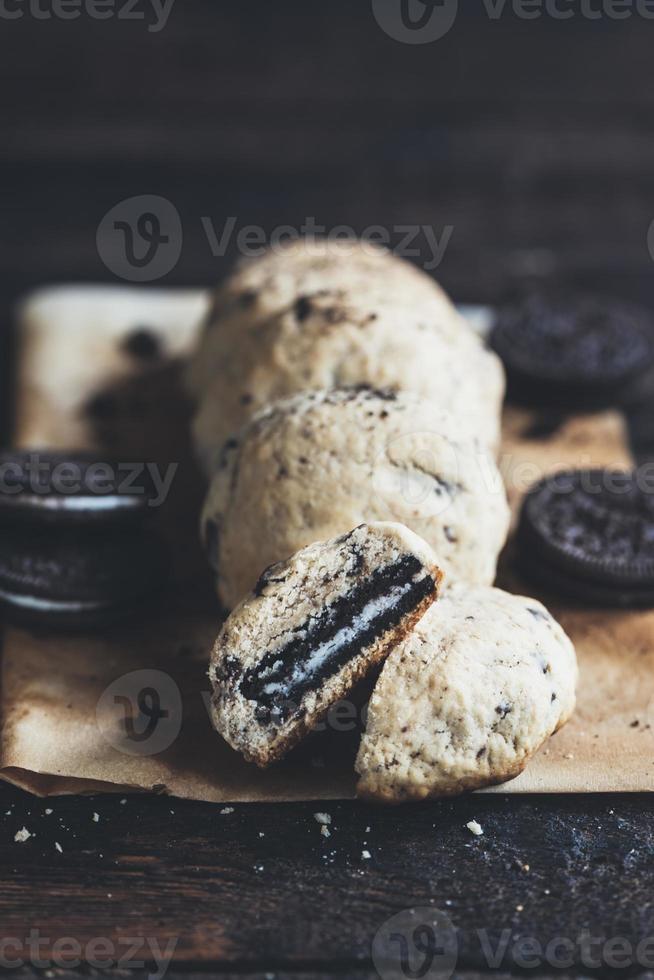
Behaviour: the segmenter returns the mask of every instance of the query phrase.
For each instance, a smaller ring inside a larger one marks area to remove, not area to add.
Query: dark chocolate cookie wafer
[[[524,501],[517,537],[519,565],[525,576],[549,591],[561,593],[582,602],[627,608],[654,607],[654,488],[647,485],[642,472],[623,472],[596,469],[563,472],[542,480],[531,489]]]
[[[583,410],[594,410],[611,406],[632,404],[654,389],[651,380],[654,369],[654,322],[646,311],[614,300],[585,295],[532,293],[506,305],[499,313],[489,343],[503,361],[507,372],[509,398],[524,404]]]
[[[110,461],[89,453],[68,453],[38,450],[0,452],[0,520],[7,523],[18,521],[34,524],[79,525],[118,523],[144,516],[154,496],[153,483],[144,464]]]
[[[67,530],[19,527],[3,529],[0,538],[0,602],[7,618],[25,625],[73,629],[83,629],[103,624],[137,611],[157,592],[165,579],[166,559],[157,535],[147,530],[131,528],[113,529],[110,534],[104,530],[86,529],[74,538]]]

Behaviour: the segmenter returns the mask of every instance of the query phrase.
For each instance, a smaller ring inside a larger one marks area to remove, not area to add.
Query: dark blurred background
[[[61,280],[116,281],[95,249],[98,224],[109,208],[132,195],[157,194],[170,199],[181,215],[184,237],[180,261],[157,285],[213,283],[234,255],[234,241],[223,258],[212,255],[201,218],[210,219],[218,233],[228,217],[269,230],[280,224],[300,225],[308,216],[329,227],[344,223],[360,231],[369,225],[427,224],[440,234],[449,225],[452,233],[436,275],[459,301],[494,301],[524,275],[601,288],[654,306],[654,267],[646,239],[654,213],[654,22],[641,16],[588,18],[574,1],[570,20],[519,18],[507,3],[500,18],[490,18],[482,0],[465,0],[449,33],[433,43],[407,44],[388,36],[375,19],[371,0],[239,0],[176,0],[163,30],[147,30],[154,18],[148,0],[138,0],[146,20],[38,18],[24,1],[21,18],[0,18],[0,153],[2,205],[0,300],[5,325],[15,297],[36,284]],[[21,9],[21,0],[4,0],[4,9]],[[4,364],[12,352],[6,342]]]

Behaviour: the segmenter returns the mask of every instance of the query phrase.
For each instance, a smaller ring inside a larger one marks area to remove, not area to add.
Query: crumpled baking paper
[[[172,520],[189,545],[184,575],[163,602],[140,619],[93,635],[47,635],[14,628],[5,629],[2,665],[0,771],[2,778],[42,796],[66,793],[141,790],[215,802],[345,799],[354,795],[353,759],[356,751],[358,710],[350,704],[337,707],[324,731],[314,734],[287,760],[264,772],[245,762],[212,730],[207,710],[209,686],[206,673],[209,650],[220,625],[220,615],[202,558],[195,550],[195,516],[187,511]],[[512,781],[489,791],[513,793],[558,792],[641,791],[654,789],[654,612],[591,611],[572,608],[543,596],[575,643],[580,663],[579,702],[573,720],[543,747],[526,771]],[[531,413],[509,409],[505,415],[505,437],[500,461],[514,506],[534,476],[571,465],[630,465],[622,419],[613,414],[573,418],[551,433],[541,435],[544,423]],[[500,581],[513,591],[523,591],[507,570]]]

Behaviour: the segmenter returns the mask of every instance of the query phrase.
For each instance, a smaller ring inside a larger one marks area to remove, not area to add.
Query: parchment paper
[[[46,635],[8,627],[4,633],[0,695],[0,777],[43,796],[65,793],[141,790],[215,802],[332,799],[354,795],[353,762],[359,735],[360,707],[345,705],[335,709],[323,731],[309,737],[286,761],[264,773],[241,760],[211,728],[206,708],[208,652],[221,623],[206,564],[198,546],[197,518],[204,488],[188,446],[189,407],[181,391],[176,345],[168,343],[171,326],[150,317],[148,329],[160,335],[167,356],[151,370],[136,374],[122,353],[117,357],[117,340],[134,329],[134,303],[155,310],[147,289],[118,296],[105,290],[81,297],[92,303],[93,355],[75,340],[75,319],[50,302],[43,308],[38,337],[47,339],[49,354],[44,361],[41,343],[29,342],[36,327],[24,311],[17,375],[29,380],[18,393],[15,441],[20,447],[97,448],[114,458],[179,464],[171,498],[157,515],[174,555],[175,583],[159,604],[128,624],[93,634]],[[575,641],[581,669],[578,709],[572,721],[546,745],[522,776],[489,792],[513,793],[653,790],[654,613],[592,612],[563,606],[550,596],[542,597]],[[526,488],[542,474],[571,466],[631,466],[622,417],[611,413],[566,420],[513,409],[505,412],[501,466],[514,512]],[[511,576],[510,544],[500,570],[500,584],[514,592],[529,591]],[[110,415],[87,414],[84,407],[98,395],[112,406]],[[488,310],[473,310],[481,332],[487,326]],[[64,364],[66,384],[57,384],[56,364]],[[84,398],[69,382],[71,377],[81,378]],[[79,305],[78,289],[68,289],[67,297]],[[363,706],[368,692],[361,690],[357,702]]]
[[[177,576],[171,592],[137,621],[90,635],[43,635],[13,628],[5,629],[2,663],[0,777],[40,795],[108,791],[143,790],[214,802],[346,799],[354,795],[353,759],[357,748],[359,711],[349,704],[336,710],[325,730],[312,736],[284,762],[265,772],[242,761],[212,729],[206,708],[209,685],[206,675],[208,651],[221,623],[209,576],[197,545],[196,515],[202,489],[177,426],[167,453],[161,454],[161,420],[154,417],[138,431],[129,430],[130,450],[134,459],[158,438],[159,457],[180,462],[180,476],[164,516],[175,553]],[[550,740],[520,777],[489,792],[526,793],[543,792],[648,791],[654,789],[654,612],[630,613],[570,608],[550,596],[541,596],[575,641],[581,669],[578,708],[571,722]],[[512,408],[505,413],[501,465],[514,509],[527,486],[541,474],[576,465],[631,466],[623,420],[611,413],[559,421]],[[511,576],[510,545],[502,564],[499,583],[513,591],[532,593]],[[30,444],[39,443],[34,406],[30,406]],[[167,384],[166,417],[170,417],[175,390]],[[17,443],[24,443],[18,418]]]

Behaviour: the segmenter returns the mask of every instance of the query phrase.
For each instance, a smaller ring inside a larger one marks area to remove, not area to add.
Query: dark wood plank
[[[0,792],[0,861],[3,883],[0,912],[4,935],[23,937],[35,926],[51,941],[70,935],[84,945],[100,934],[116,944],[127,935],[175,942],[174,962],[185,967],[218,963],[236,970],[320,970],[321,961],[341,972],[370,968],[372,938],[390,917],[409,908],[436,908],[447,915],[458,933],[458,969],[488,969],[482,937],[496,947],[506,929],[508,947],[497,965],[507,971],[516,966],[518,936],[530,936],[545,945],[559,936],[578,942],[585,929],[598,941],[621,937],[635,945],[654,933],[654,900],[651,889],[654,866],[654,813],[649,799],[638,797],[477,797],[400,809],[383,809],[349,803],[239,806],[224,814],[221,807],[150,797],[36,800],[6,787]],[[323,837],[313,814],[317,809],[332,814],[331,837]],[[479,820],[485,834],[475,838],[465,826],[470,819]],[[24,826],[35,836],[21,844],[12,838]]]

